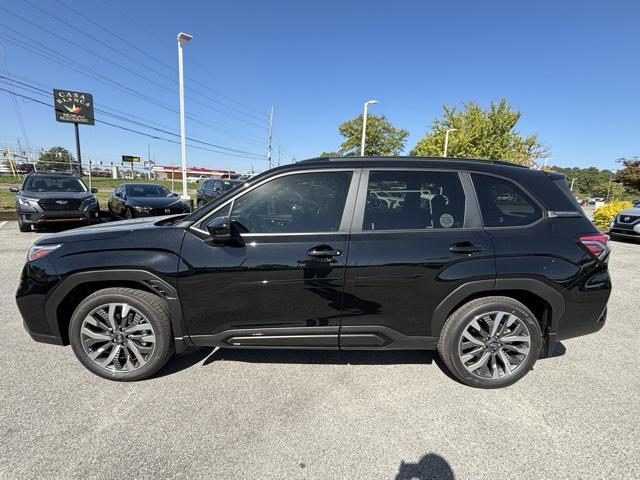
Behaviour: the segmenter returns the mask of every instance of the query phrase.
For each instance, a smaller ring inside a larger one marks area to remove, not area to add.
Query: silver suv
[[[612,222],[609,234],[612,239],[621,238],[640,239],[640,207],[620,211],[614,218]]]

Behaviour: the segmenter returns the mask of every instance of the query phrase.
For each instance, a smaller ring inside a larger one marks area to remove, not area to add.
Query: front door
[[[459,286],[470,280],[490,279],[494,277],[493,249],[491,241],[482,229],[468,174],[448,171],[412,170],[381,170],[362,171],[361,183],[353,223],[343,304],[343,313],[340,348],[433,348],[439,331],[431,322],[434,311],[442,300]]]
[[[240,347],[274,347],[337,348],[349,232],[359,175],[357,171],[338,169],[309,172],[289,172],[270,179],[244,192],[240,190],[237,196],[219,207],[215,212],[186,233],[182,251],[183,263],[179,279],[179,289],[188,330],[194,343],[202,345],[217,344]],[[234,241],[224,245],[213,244],[206,232],[207,223],[221,216],[229,217],[234,227],[242,232]]]

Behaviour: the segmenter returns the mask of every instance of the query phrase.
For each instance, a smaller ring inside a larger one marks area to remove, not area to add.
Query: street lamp
[[[183,193],[180,199],[188,201],[190,200],[187,188],[187,175],[186,152],[185,130],[184,107],[184,89],[183,66],[183,57],[182,44],[189,42],[193,37],[190,35],[182,32],[177,35],[178,49],[179,77],[179,93],[180,115],[181,156],[182,166],[182,173]]]
[[[448,150],[449,136],[450,132],[456,131],[458,129],[452,128],[448,129],[447,129],[445,134],[444,153],[444,157],[447,157]]]
[[[369,100],[364,103],[363,124],[361,143],[361,147],[360,156],[364,156],[365,148],[366,134],[366,130],[367,116],[368,106],[371,104],[377,104],[380,102],[376,100]]]

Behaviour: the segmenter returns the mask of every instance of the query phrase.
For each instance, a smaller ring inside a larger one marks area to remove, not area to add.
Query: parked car
[[[118,217],[128,219],[139,217],[157,216],[186,213],[189,212],[189,205],[184,202],[162,185],[146,183],[141,184],[131,183],[118,185],[108,200],[108,209],[111,214]]]
[[[29,253],[16,298],[27,331],[37,341],[71,346],[79,361],[92,372],[107,379],[126,381],[148,378],[174,355],[192,345],[231,348],[297,348],[347,350],[437,349],[445,365],[458,380],[473,387],[494,388],[510,385],[524,376],[540,357],[552,354],[557,341],[598,331],[605,324],[611,287],[607,266],[609,254],[608,237],[598,232],[576,204],[563,175],[496,162],[437,158],[344,158],[307,161],[271,169],[240,188],[229,190],[188,216],[120,222],[48,236],[35,242]],[[393,208],[369,194],[386,190],[404,196],[402,206]]]
[[[615,216],[611,224],[609,234],[612,239],[617,239],[621,238],[630,239],[640,239],[640,207],[634,207],[636,208],[627,209],[620,212]]]
[[[634,207],[639,208],[640,206],[640,199],[635,199],[637,200],[633,200],[633,202],[632,202],[634,206]]]
[[[39,172],[26,174],[21,188],[11,187],[10,191],[16,193],[16,208],[18,220],[18,227],[21,232],[27,232],[38,226],[62,223],[70,223],[87,224],[99,220],[99,204],[95,194],[98,190],[94,187],[90,191],[78,176],[66,173],[45,173]]]
[[[232,180],[210,179],[203,182],[202,186],[196,191],[196,202],[197,208],[200,208],[219,196],[223,193],[239,185],[244,182]]]

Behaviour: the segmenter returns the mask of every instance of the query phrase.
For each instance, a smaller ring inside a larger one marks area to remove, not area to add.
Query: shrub
[[[623,210],[634,207],[632,203],[628,201],[619,201],[612,201],[596,209],[593,215],[593,223],[601,230],[608,230],[611,221],[617,213]]]

